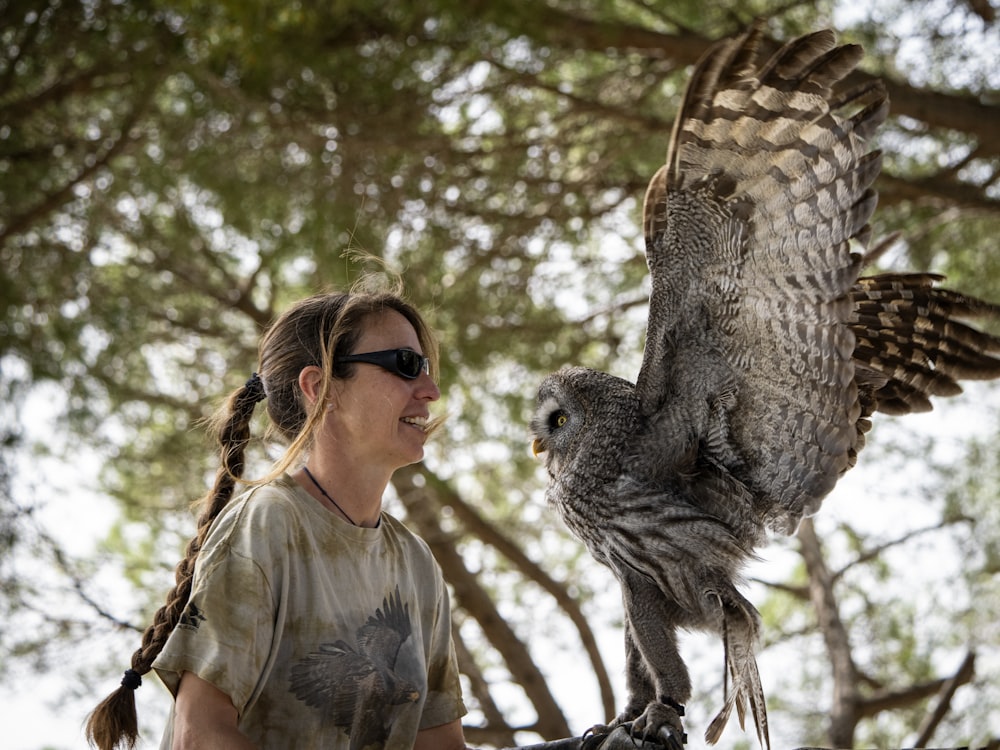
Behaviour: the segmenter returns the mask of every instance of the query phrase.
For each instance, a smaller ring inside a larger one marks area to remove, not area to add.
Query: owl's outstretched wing
[[[852,309],[849,293],[857,280],[876,196],[871,186],[880,169],[881,156],[866,143],[886,115],[889,103],[877,80],[843,92],[840,85],[862,57],[856,45],[837,46],[832,31],[821,31],[790,42],[765,61],[757,59],[764,31],[758,23],[741,36],[716,45],[696,67],[676,120],[666,162],[649,184],[644,220],[651,289],[646,348],[636,388],[645,416],[677,434],[677,418],[718,463],[734,471],[766,505],[760,509],[769,525],[783,529],[816,507],[850,463],[861,412],[852,357],[856,340],[848,324]]]

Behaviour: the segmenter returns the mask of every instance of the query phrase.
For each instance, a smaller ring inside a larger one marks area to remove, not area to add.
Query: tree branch
[[[611,682],[599,650],[595,636],[577,601],[571,596],[564,585],[556,581],[522,551],[518,545],[499,531],[431,472],[421,466],[420,471],[429,484],[433,485],[466,528],[473,536],[492,546],[509,560],[531,581],[535,583],[551,596],[575,626],[590,661],[599,686],[605,717],[613,717],[617,711]]]
[[[84,166],[77,174],[56,190],[43,196],[43,199],[20,215],[12,217],[10,221],[0,227],[0,246],[4,245],[9,237],[33,225],[40,223],[42,218],[68,201],[74,187],[88,179],[101,169],[105,167],[130,144],[135,142],[130,133],[134,125],[145,111],[155,89],[156,84],[150,84],[135,98],[136,104],[123,120],[119,129],[119,137],[101,153],[95,156],[92,163]]]
[[[951,707],[951,702],[958,688],[971,681],[974,675],[975,665],[975,650],[969,650],[955,674],[941,685],[940,695],[934,708],[925,718],[918,731],[918,737],[913,747],[926,747],[940,723],[947,714]]]
[[[809,582],[809,589],[818,622],[831,663],[834,685],[833,703],[830,712],[829,737],[834,747],[852,747],[854,732],[859,718],[858,671],[853,660],[852,651],[846,627],[840,617],[837,601],[834,592],[834,579],[825,561],[820,543],[811,519],[805,519],[800,526],[797,536],[800,543],[800,553],[804,560]]]
[[[525,33],[553,46],[602,51],[614,47],[639,51],[650,56],[668,57],[680,65],[694,64],[708,49],[713,41],[690,32],[675,35],[615,22],[607,23],[590,20],[549,8],[543,13],[537,28],[526,29]],[[926,123],[932,127],[962,132],[976,138],[982,155],[988,157],[1000,156],[1000,106],[985,102],[977,96],[928,90],[882,76],[877,76],[884,81],[894,115],[905,115]],[[844,83],[848,86],[869,82],[877,77],[863,71],[855,71]]]
[[[117,628],[142,633],[144,628],[119,618],[106,609],[85,591],[84,582],[79,575],[75,572],[67,559],[64,551],[54,538],[40,528],[37,531],[40,541],[47,545],[59,570],[68,578],[73,589],[84,603],[94,611],[100,618],[109,622]]]
[[[476,743],[485,742],[498,746],[514,744],[514,731],[507,724],[500,710],[489,691],[489,685],[473,655],[469,650],[461,634],[460,628],[453,624],[452,631],[459,668],[469,681],[471,692],[485,718],[485,727],[463,726],[468,740]]]
[[[901,536],[871,548],[863,552],[857,557],[849,562],[833,574],[834,582],[840,581],[849,570],[878,558],[890,548],[904,544],[914,538],[924,534],[939,530],[959,522],[966,522],[972,520],[964,517],[947,518],[938,523],[912,530]]]
[[[569,736],[570,732],[568,722],[547,686],[545,680],[526,647],[498,612],[494,602],[465,565],[450,535],[441,528],[439,520],[440,507],[450,504],[438,494],[435,485],[428,484],[420,474],[419,468],[411,466],[399,470],[393,475],[393,485],[407,511],[407,516],[430,547],[454,592],[456,603],[467,611],[477,621],[491,643],[502,656],[516,683],[522,688],[534,707],[538,718],[534,731],[548,738]]]
[[[808,586],[768,581],[754,577],[748,580],[762,585],[773,590],[785,593],[797,600],[802,601],[808,601],[810,597],[810,592]]]

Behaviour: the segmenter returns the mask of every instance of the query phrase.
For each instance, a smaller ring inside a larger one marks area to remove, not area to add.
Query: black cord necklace
[[[303,470],[308,477],[323,496],[333,504],[336,508],[352,525],[357,526],[357,525],[353,520],[341,507],[326,491],[319,483],[311,473],[307,467],[303,466]]]

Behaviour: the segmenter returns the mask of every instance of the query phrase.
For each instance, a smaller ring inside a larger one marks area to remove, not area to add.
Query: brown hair
[[[196,530],[175,570],[175,585],[142,637],[141,646],[134,653],[121,685],[96,707],[88,719],[86,733],[88,741],[101,750],[111,750],[120,746],[134,748],[139,734],[133,692],[152,665],[178,621],[189,599],[196,558],[216,517],[232,498],[237,481],[253,485],[269,482],[301,460],[311,445],[312,437],[323,416],[332,378],[345,379],[352,377],[355,365],[337,361],[352,352],[369,319],[392,310],[402,315],[413,325],[425,356],[430,360],[432,378],[437,374],[437,344],[419,313],[396,292],[358,292],[321,294],[301,300],[285,312],[269,328],[259,343],[258,373],[230,395],[211,421],[211,429],[219,443],[221,464],[210,492],[202,500]],[[243,480],[244,460],[255,404],[266,397],[270,431],[289,444],[287,450],[264,478],[250,481]],[[326,375],[318,398],[310,405],[297,385],[300,371],[310,365],[319,366]]]

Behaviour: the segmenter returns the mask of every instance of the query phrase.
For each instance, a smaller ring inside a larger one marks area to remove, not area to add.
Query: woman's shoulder
[[[397,545],[403,552],[415,562],[422,561],[432,566],[436,566],[436,561],[428,543],[404,523],[388,512],[383,511],[381,518],[382,527],[387,543]]]
[[[231,534],[238,533],[242,529],[254,534],[266,529],[271,532],[291,526],[299,526],[306,522],[304,517],[308,511],[308,503],[303,503],[296,484],[288,475],[283,475],[270,482],[250,488],[231,502],[222,512],[216,522],[213,533]]]

